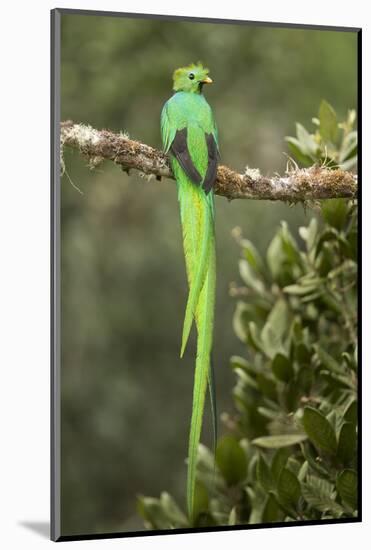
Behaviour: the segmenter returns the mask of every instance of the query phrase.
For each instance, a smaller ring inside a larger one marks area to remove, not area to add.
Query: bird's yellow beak
[[[204,84],[210,84],[214,81],[209,77],[206,77],[205,79],[201,81]]]

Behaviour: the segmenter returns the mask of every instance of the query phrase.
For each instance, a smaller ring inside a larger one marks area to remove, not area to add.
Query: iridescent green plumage
[[[209,383],[214,429],[214,437],[216,437],[216,415],[211,358],[215,297],[215,281],[216,277],[215,256],[214,204],[213,187],[215,182],[218,156],[217,131],[212,111],[202,93],[203,85],[211,82],[207,70],[200,64],[177,69],[173,74],[175,94],[165,103],[161,116],[161,131],[165,153],[169,151],[173,172],[177,183],[189,293],[184,322],[181,349],[181,357],[186,347],[193,320],[195,320],[198,335],[193,397],[192,415],[189,441],[187,491],[187,501],[189,516],[193,519],[197,450],[200,439],[207,384]]]

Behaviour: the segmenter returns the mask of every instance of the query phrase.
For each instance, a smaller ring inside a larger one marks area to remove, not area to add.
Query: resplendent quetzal
[[[197,352],[194,379],[192,414],[189,438],[187,488],[187,505],[189,517],[193,521],[195,491],[197,450],[200,439],[206,391],[209,384],[215,441],[216,435],[216,418],[215,395],[211,355],[213,334],[216,274],[215,255],[214,203],[213,188],[216,178],[219,155],[217,130],[212,111],[203,94],[203,86],[212,82],[208,75],[209,71],[199,63],[177,69],[173,75],[175,93],[164,105],[161,116],[161,129],[164,151],[170,155],[171,166],[176,179],[183,237],[183,242],[189,290],[184,322],[180,356],[183,356],[193,321],[195,320],[197,331]]]

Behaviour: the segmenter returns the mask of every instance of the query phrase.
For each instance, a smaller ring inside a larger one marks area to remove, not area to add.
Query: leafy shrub
[[[215,460],[212,452],[203,445],[199,446],[195,519],[192,523],[170,495],[163,492],[160,498],[138,497],[138,511],[149,529],[167,529],[191,526],[226,525],[357,517],[357,220],[355,204],[337,199],[322,202],[320,220],[313,216],[307,227],[299,228],[300,241],[291,233],[287,224],[283,222],[271,241],[263,258],[238,229],[234,234],[241,248],[239,270],[243,285],[231,289],[237,301],[233,322],[236,335],[246,346],[245,357],[233,356],[230,363],[236,377],[233,395],[236,413],[221,415],[227,433],[218,440]],[[324,146],[336,141],[338,129],[335,112],[323,101],[320,108],[317,133],[311,136],[298,126],[298,141],[288,140],[298,161],[303,163],[302,155],[308,153],[303,144],[308,139],[317,144],[306,160],[324,162]],[[350,113],[346,127],[342,124],[343,138],[331,152],[332,163],[356,161],[355,152],[344,154],[344,141],[356,143],[351,135],[354,115]]]
[[[288,136],[286,139],[290,151],[301,165],[307,167],[315,163],[324,164],[330,167],[339,167],[345,170],[353,169],[357,161],[357,132],[354,128],[356,118],[356,114],[355,110],[349,110],[348,115],[346,120],[339,124],[336,113],[331,105],[323,99],[319,108],[318,117],[314,117],[312,121],[316,128],[314,133],[310,133],[302,124],[296,122],[296,137]]]

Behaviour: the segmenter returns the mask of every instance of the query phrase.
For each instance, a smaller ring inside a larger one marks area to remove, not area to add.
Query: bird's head
[[[205,68],[200,62],[196,64],[192,64],[186,67],[180,68],[175,70],[173,74],[173,89],[176,91],[181,91],[197,93],[201,93],[204,84],[212,84],[212,79],[208,76],[209,70]]]

